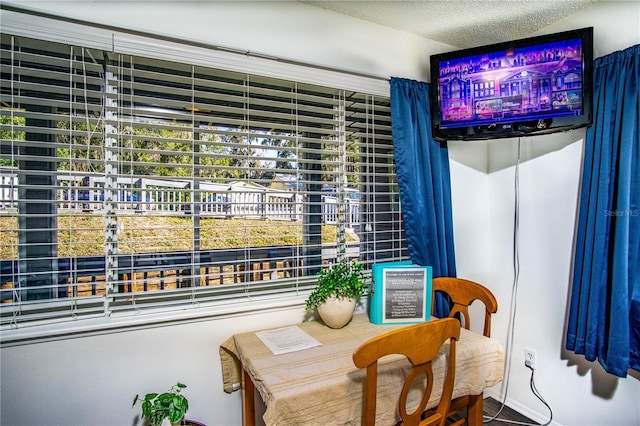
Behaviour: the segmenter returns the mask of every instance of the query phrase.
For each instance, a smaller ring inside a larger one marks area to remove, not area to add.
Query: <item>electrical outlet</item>
[[[536,369],[536,352],[533,350],[526,348],[525,349],[525,366],[527,366],[533,369]]]

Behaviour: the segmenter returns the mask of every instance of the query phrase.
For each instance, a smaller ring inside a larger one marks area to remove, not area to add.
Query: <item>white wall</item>
[[[188,385],[183,392],[188,398],[190,406],[187,417],[210,425],[240,425],[242,421],[241,392],[230,394],[223,393],[218,346],[234,333],[266,327],[275,327],[303,321],[303,310],[301,306],[291,309],[265,312],[227,318],[88,337],[2,349],[2,406],[1,425],[32,426],[39,425],[82,426],[99,425],[110,426],[139,424],[140,405],[132,408],[134,395],[163,391],[179,381]]]
[[[571,279],[571,266],[585,131],[583,129],[561,134],[522,138],[519,174],[519,277],[517,288],[514,284],[514,239],[515,167],[518,156],[518,139],[509,139],[475,143],[480,147],[458,142],[450,145],[457,263],[459,276],[485,281],[499,301],[499,311],[492,323],[492,335],[501,339],[505,348],[509,347],[508,332],[511,326],[510,317],[515,305],[515,321],[507,404],[542,423],[548,420],[548,410],[529,390],[530,371],[524,367],[524,347],[536,350],[538,368],[535,375],[536,386],[544,398],[552,406],[554,423],[565,425],[640,425],[640,373],[620,379],[606,373],[598,363],[591,363],[563,349]],[[590,26],[594,26],[595,56],[599,57],[640,43],[640,3],[606,1],[545,29],[540,34]],[[505,389],[506,382],[487,392],[500,400]],[[483,149],[489,153],[484,165],[479,157]],[[475,219],[487,217],[486,228]],[[478,194],[487,195],[482,203],[477,202]],[[477,265],[486,261],[488,266],[484,270]],[[477,261],[472,261],[472,253],[478,253]],[[511,303],[515,291],[516,305]]]
[[[159,35],[231,48],[309,64],[324,66],[380,77],[398,76],[426,81],[428,77],[428,61],[430,52],[441,52],[448,49],[447,45],[399,32],[383,26],[372,24],[323,9],[292,1],[168,1],[157,0],[124,2],[119,0],[92,1],[88,0],[9,0],[4,3],[74,19],[148,32]]]
[[[299,306],[147,329],[1,348],[1,425],[135,425],[139,409],[130,407],[134,394],[163,389],[179,379],[188,385],[186,393],[190,401],[189,416],[211,425],[241,425],[240,393],[226,394],[222,391],[218,347],[228,336],[241,331],[287,324],[302,320],[304,313],[301,299]],[[522,139],[520,175],[520,272],[512,372],[509,382],[509,403],[543,422],[547,411],[531,394],[522,353],[525,346],[537,351],[538,366],[535,384],[554,409],[554,421],[566,425],[640,425],[640,383],[637,378],[613,379],[597,366],[570,356],[562,350],[583,134],[578,131],[568,134]],[[368,74],[428,80],[428,54],[446,50],[446,46],[302,4],[287,2],[191,2],[187,4],[175,2],[73,2],[21,1],[19,5],[81,19],[184,38]],[[454,143],[450,147],[458,275],[484,282],[496,294],[501,308],[493,321],[493,334],[506,346],[513,278],[512,255],[514,186],[513,181],[517,144],[510,140],[470,144]],[[544,32],[594,25],[597,56],[639,43],[638,2],[603,2]],[[490,393],[499,398],[505,386],[496,386]]]

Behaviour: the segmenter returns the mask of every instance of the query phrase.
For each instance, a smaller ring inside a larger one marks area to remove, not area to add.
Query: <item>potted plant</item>
[[[177,425],[181,424],[188,408],[188,401],[185,396],[180,393],[187,386],[181,383],[177,383],[166,392],[162,393],[147,393],[143,399],[136,395],[133,401],[133,406],[140,401],[142,408],[142,417],[148,419],[152,426],[160,426],[166,418],[172,425]]]
[[[316,288],[311,292],[306,302],[306,310],[316,310],[324,322],[331,328],[341,328],[351,320],[357,299],[366,294],[368,287],[365,283],[365,277],[361,263],[344,260],[319,271]]]

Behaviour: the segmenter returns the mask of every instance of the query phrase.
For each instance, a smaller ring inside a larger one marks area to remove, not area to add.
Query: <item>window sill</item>
[[[254,312],[266,312],[295,307],[303,309],[309,291],[285,296],[279,295],[267,295],[230,303],[228,301],[186,306],[179,309],[158,309],[154,311],[120,314],[96,318],[34,324],[28,324],[20,326],[8,326],[2,329],[0,335],[0,347],[20,346],[29,344],[120,332],[127,330],[133,330],[159,327],[181,323],[196,322],[219,318],[227,318],[240,316]]]

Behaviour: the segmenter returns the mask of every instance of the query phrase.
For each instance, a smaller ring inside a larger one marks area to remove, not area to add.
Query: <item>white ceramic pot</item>
[[[352,318],[356,303],[354,299],[349,298],[337,299],[332,296],[323,303],[318,306],[318,312],[321,318],[326,325],[334,329],[341,328],[347,324]]]

